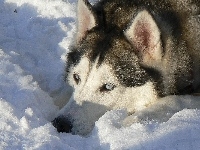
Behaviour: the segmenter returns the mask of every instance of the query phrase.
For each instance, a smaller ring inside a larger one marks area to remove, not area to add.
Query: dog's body
[[[76,41],[68,55],[67,59],[66,78],[70,85],[74,87],[74,93],[68,104],[63,108],[59,114],[60,116],[53,121],[54,126],[61,132],[68,132],[72,129],[72,133],[84,135],[89,133],[97,120],[101,116],[108,110],[126,108],[129,114],[138,117],[134,114],[140,114],[140,118],[132,121],[139,121],[149,117],[143,112],[149,108],[153,107],[155,111],[147,113],[152,119],[163,120],[160,115],[155,115],[161,111],[165,114],[171,110],[177,112],[184,108],[194,108],[200,106],[200,101],[195,101],[195,106],[190,103],[185,101],[177,101],[173,98],[171,102],[164,100],[159,100],[159,98],[171,95],[191,94],[197,91],[200,84],[200,0],[103,0],[92,7],[86,0],[78,0],[78,31],[76,37]],[[180,107],[175,104],[179,103]]]

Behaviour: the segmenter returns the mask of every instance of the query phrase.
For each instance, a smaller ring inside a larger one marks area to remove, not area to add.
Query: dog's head
[[[99,4],[94,8],[85,0],[78,0],[78,31],[76,37],[76,43],[72,48],[67,57],[66,80],[74,89],[73,95],[68,104],[62,109],[60,113],[63,116],[54,120],[54,124],[60,132],[73,130],[72,133],[84,135],[89,133],[94,125],[95,121],[107,111],[109,110],[126,108],[130,114],[142,109],[153,103],[157,100],[157,96],[165,93],[160,90],[164,87],[163,80],[163,72],[160,70],[168,68],[161,68],[159,64],[168,63],[163,58],[163,49],[160,30],[152,15],[146,10],[142,10],[136,11],[136,9],[129,10],[125,12],[125,6],[111,8],[115,6],[111,4]],[[174,84],[168,86],[170,92],[174,91]],[[123,19],[119,17],[126,14]],[[174,76],[169,77],[174,79]],[[111,13],[116,9],[115,12]]]

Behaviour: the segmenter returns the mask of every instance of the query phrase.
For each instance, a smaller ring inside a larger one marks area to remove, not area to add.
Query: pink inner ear
[[[156,60],[160,60],[162,56],[162,51],[160,37],[160,31],[155,21],[149,13],[146,10],[140,11],[134,19],[132,23],[129,27],[125,32],[125,34],[127,38],[132,44],[135,48],[135,52],[136,52],[143,62],[150,63],[148,62],[153,62]]]
[[[83,0],[78,0],[78,8],[77,12],[78,20],[78,29],[77,38],[77,42],[79,41],[85,36],[86,32],[96,26],[96,19],[92,11],[91,6],[88,2],[89,1]]]
[[[79,25],[78,29],[80,34],[83,36],[84,36],[84,33],[91,28],[90,25],[91,17],[90,19],[91,16],[87,13],[89,12],[83,11],[81,12],[82,14],[79,19]]]
[[[134,37],[133,41],[134,40],[135,49],[136,48],[138,52],[141,51],[145,51],[146,49],[146,52],[152,48],[153,46],[151,41],[152,39],[153,38],[150,24],[147,23],[149,22],[139,21],[138,20],[137,25],[136,23],[134,30],[135,28],[134,35],[135,33]]]

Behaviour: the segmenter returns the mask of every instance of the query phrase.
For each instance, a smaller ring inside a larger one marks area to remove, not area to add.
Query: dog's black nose
[[[62,116],[59,116],[52,121],[52,125],[56,128],[58,132],[63,132],[70,133],[72,128],[72,124],[71,123],[66,117]]]

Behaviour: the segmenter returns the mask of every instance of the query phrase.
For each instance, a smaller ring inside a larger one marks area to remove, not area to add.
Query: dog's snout
[[[59,116],[52,121],[52,125],[56,128],[58,132],[63,132],[70,133],[72,128],[72,124],[71,123],[66,117],[62,116]]]

